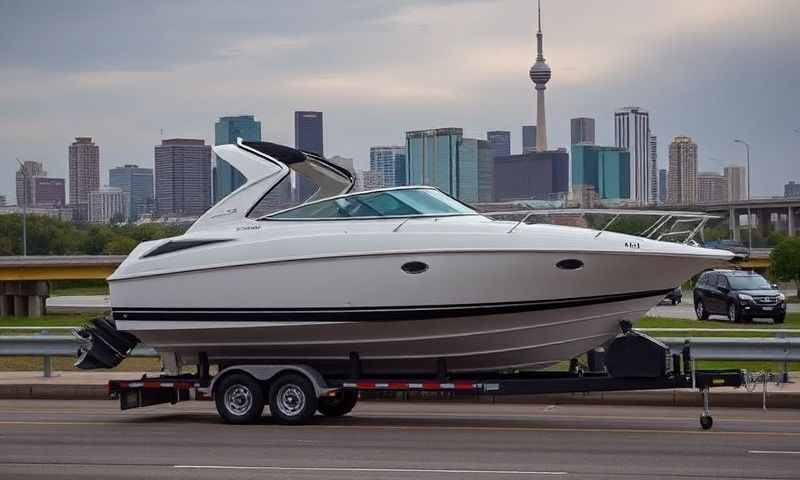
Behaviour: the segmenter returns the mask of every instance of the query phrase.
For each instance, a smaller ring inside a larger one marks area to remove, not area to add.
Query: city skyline
[[[456,124],[463,127],[465,137],[484,138],[486,130],[512,130],[513,151],[518,151],[520,125],[534,123],[535,104],[531,81],[522,76],[535,51],[536,7],[532,2],[508,1],[501,9],[482,2],[431,2],[381,3],[344,9],[349,19],[320,3],[320,8],[351,27],[346,39],[370,36],[371,44],[334,68],[324,59],[344,45],[323,22],[288,22],[266,37],[258,22],[245,21],[235,35],[216,34],[203,41],[199,30],[186,25],[166,50],[153,53],[152,42],[165,41],[160,35],[142,42],[94,44],[87,23],[130,32],[141,19],[123,20],[127,6],[90,12],[86,6],[42,8],[36,5],[3,5],[0,20],[9,37],[9,47],[0,57],[3,91],[12,95],[0,117],[0,135],[8,156],[0,160],[0,193],[13,197],[14,157],[43,161],[53,177],[67,177],[63,145],[78,135],[92,136],[103,149],[100,172],[129,163],[152,167],[151,147],[163,137],[186,136],[212,141],[213,120],[227,112],[248,111],[276,126],[269,140],[292,145],[291,112],[309,106],[327,113],[326,150],[356,159],[359,168],[367,167],[369,146],[400,143],[406,130]],[[726,165],[744,165],[744,156],[731,140],[740,136],[753,145],[753,195],[779,194],[787,180],[800,177],[795,151],[800,139],[792,130],[793,113],[786,101],[798,70],[789,60],[794,38],[789,20],[800,8],[793,2],[705,2],[701,8],[689,9],[650,2],[623,2],[614,8],[585,5],[588,21],[570,16],[571,2],[543,2],[543,16],[548,38],[548,59],[559,80],[547,86],[549,148],[569,147],[569,118],[585,116],[597,119],[597,144],[612,145],[612,112],[623,105],[642,104],[654,115],[653,130],[664,139],[686,132],[704,147],[699,166],[704,170],[719,170]],[[452,60],[425,53],[405,64],[392,53],[408,48],[408,32],[422,29],[421,41],[444,41]],[[745,56],[769,83],[742,98],[734,79]],[[608,26],[645,13],[660,20],[622,37],[606,30]],[[18,28],[34,15],[50,26],[36,37]],[[66,63],[57,58],[81,45],[88,50],[79,62]],[[158,5],[143,20],[157,22],[158,11],[174,11],[176,7]],[[197,4],[197,15],[204,19],[215,15],[210,4]],[[666,166],[666,141],[659,146],[659,168]],[[76,23],[57,21],[68,10],[75,10]],[[88,104],[96,105],[96,115],[74,115]],[[288,18],[289,7],[271,6],[278,18]],[[464,16],[458,30],[445,22],[454,15]],[[222,92],[206,87],[224,81],[232,84]],[[642,36],[642,46],[625,41],[631,33]],[[473,100],[492,97],[491,109]],[[685,56],[710,58],[700,66]],[[392,61],[376,62],[379,49]],[[503,30],[489,28],[487,19],[503,25]],[[31,54],[29,45],[37,45],[37,55]],[[260,71],[266,61],[275,68]],[[241,75],[230,79],[231,68]],[[627,68],[634,59],[637,69]]]

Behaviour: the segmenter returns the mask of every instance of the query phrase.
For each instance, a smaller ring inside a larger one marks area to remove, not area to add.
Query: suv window
[[[716,276],[715,274],[711,272],[707,272],[702,276],[700,280],[700,284],[703,286],[714,286],[716,283]]]
[[[717,287],[720,288],[726,288],[728,287],[728,283],[725,276],[723,275],[717,275]]]
[[[733,290],[745,290],[768,289],[772,288],[770,283],[760,275],[738,275],[730,277],[730,282]]]

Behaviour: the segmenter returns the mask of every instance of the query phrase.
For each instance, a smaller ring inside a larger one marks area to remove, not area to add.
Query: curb
[[[501,404],[545,404],[651,406],[702,407],[702,397],[699,392],[683,390],[664,390],[658,391],[603,392],[562,394],[518,395],[501,396],[468,394],[462,395],[454,395],[448,392],[439,393],[429,392],[400,392],[390,395],[377,395],[362,391],[361,397],[365,400],[394,402],[399,401],[430,402],[463,402]],[[0,399],[98,400],[108,400],[107,386],[95,384],[1,384],[0,389]],[[717,407],[761,408],[763,404],[763,393],[759,391],[753,392],[734,391],[716,392],[711,390],[711,405]],[[773,392],[767,392],[767,407],[772,408],[800,408],[800,392]]]
[[[52,384],[51,385],[41,384],[4,384],[0,386],[0,399],[39,399],[62,400],[97,400],[108,399],[107,385]]]

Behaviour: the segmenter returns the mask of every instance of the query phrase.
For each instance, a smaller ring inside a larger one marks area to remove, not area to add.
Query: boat
[[[220,368],[247,363],[308,365],[327,375],[346,371],[355,355],[364,371],[375,374],[436,372],[444,364],[449,372],[478,372],[525,368],[540,369],[575,357],[616,337],[622,325],[634,323],[677,285],[705,269],[720,265],[732,258],[731,252],[594,229],[490,219],[432,186],[411,186],[352,192],[354,180],[350,172],[314,154],[271,143],[239,140],[236,144],[216,146],[214,152],[242,173],[247,182],[206,212],[182,236],[140,243],[109,278],[112,316],[76,333],[85,342],[76,366],[83,368],[113,368],[138,341],[158,351],[166,371],[177,372],[204,359]],[[263,214],[265,204],[277,205],[293,172],[315,182],[316,192],[300,204]]]

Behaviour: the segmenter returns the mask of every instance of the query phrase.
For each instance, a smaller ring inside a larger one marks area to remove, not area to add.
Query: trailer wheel
[[[316,392],[312,384],[305,376],[294,373],[285,373],[272,381],[269,393],[269,403],[271,416],[276,423],[287,425],[298,425],[307,423],[313,416],[318,406],[318,400]]]
[[[712,428],[713,424],[713,418],[709,415],[702,415],[700,418],[700,423],[703,430],[708,430]]]
[[[265,404],[263,388],[252,376],[244,373],[231,373],[221,379],[215,389],[215,402],[218,412],[225,422],[232,424],[249,424],[258,420],[263,410]]]
[[[351,390],[347,389],[339,392],[339,394],[335,397],[323,397],[319,399],[318,409],[321,414],[331,417],[336,417],[348,414],[355,406],[358,400],[358,394],[356,390]]]

